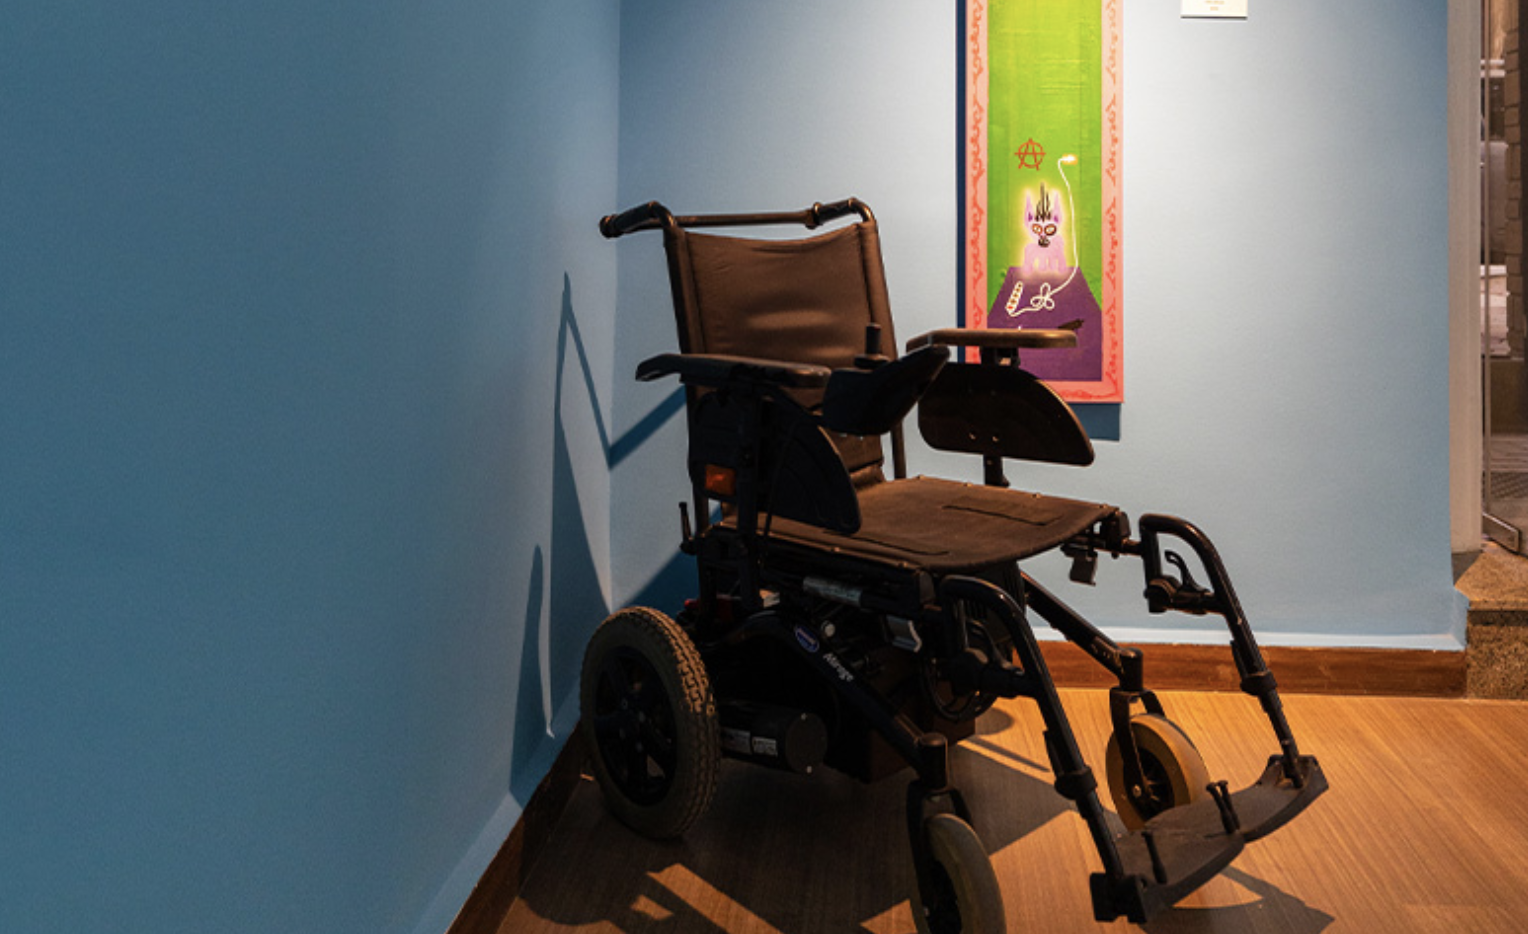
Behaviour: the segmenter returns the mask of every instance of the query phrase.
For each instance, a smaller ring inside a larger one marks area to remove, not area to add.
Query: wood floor
[[[1289,695],[1285,705],[1303,750],[1320,758],[1332,789],[1295,822],[1248,848],[1225,873],[1147,926],[1092,921],[1086,877],[1099,866],[1081,819],[1051,788],[1038,717],[1027,701],[1006,702],[983,717],[980,733],[953,752],[955,772],[1001,881],[1010,934],[1145,930],[1148,934],[1412,932],[1486,934],[1528,931],[1528,702]],[[908,901],[911,879],[903,820],[904,779],[864,787],[833,772],[803,778],[728,762],[714,806],[682,841],[662,845],[636,836],[609,817],[592,782],[582,782],[522,893],[499,928],[501,934],[569,932],[687,934],[907,934],[914,929]],[[1275,746],[1254,700],[1235,694],[1162,693],[1168,714],[1192,735],[1214,774],[1239,788],[1251,782]],[[1082,749],[1098,773],[1107,732],[1107,692],[1074,690],[1062,692]]]

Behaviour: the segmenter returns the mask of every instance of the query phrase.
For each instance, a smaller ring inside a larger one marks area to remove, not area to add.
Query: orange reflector
[[[704,485],[707,492],[717,496],[726,497],[731,497],[735,495],[736,483],[736,474],[734,469],[707,464],[705,468],[705,481]]]

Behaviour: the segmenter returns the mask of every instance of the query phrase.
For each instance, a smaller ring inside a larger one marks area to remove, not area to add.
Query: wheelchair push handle
[[[872,216],[868,207],[853,197],[826,204],[819,202],[813,204],[805,213],[809,215],[804,225],[810,230],[827,223],[856,213],[862,220],[870,220]]]
[[[798,224],[812,230],[841,218],[856,214],[863,221],[874,220],[869,207],[853,197],[825,204],[820,201],[801,211],[738,214],[674,215],[660,202],[652,201],[616,214],[604,216],[599,223],[600,232],[608,239],[615,239],[637,231],[664,228],[686,228]]]
[[[657,201],[651,201],[616,214],[607,215],[600,220],[599,229],[602,235],[608,239],[615,239],[633,232],[665,226],[673,221],[673,216],[669,210]]]

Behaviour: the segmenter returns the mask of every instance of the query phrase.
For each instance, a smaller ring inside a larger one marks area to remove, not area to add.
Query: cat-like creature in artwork
[[[1042,183],[1040,187],[1039,204],[1035,204],[1032,198],[1026,194],[1026,218],[1033,241],[1025,245],[1023,256],[1022,269],[1036,277],[1063,277],[1069,271],[1061,228],[1063,219],[1059,204],[1053,202],[1046,186]]]

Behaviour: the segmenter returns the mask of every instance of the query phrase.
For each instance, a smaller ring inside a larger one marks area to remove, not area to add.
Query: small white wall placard
[[[1182,0],[1182,17],[1209,18],[1248,18],[1248,0]]]

